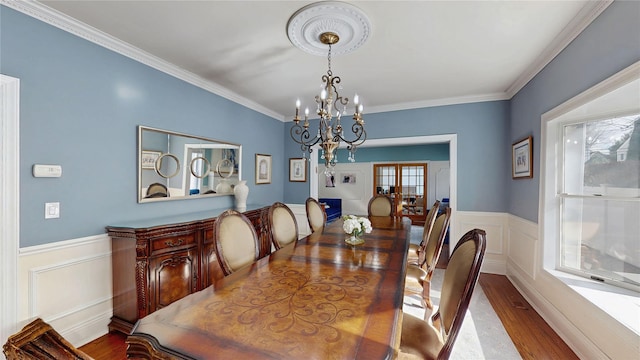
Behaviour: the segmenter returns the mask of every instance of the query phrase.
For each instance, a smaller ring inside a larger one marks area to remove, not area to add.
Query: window
[[[639,290],[640,284],[640,112],[633,115],[570,123],[559,121],[555,125],[563,143],[559,165],[560,175],[556,192],[559,208],[559,225],[557,229],[558,248],[556,263],[559,269],[599,281]]]

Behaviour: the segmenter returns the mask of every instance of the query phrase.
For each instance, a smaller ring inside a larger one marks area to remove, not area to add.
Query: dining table
[[[407,217],[369,217],[373,231],[363,235],[364,244],[354,246],[346,244],[342,218],[327,224],[322,232],[313,233],[217,281],[209,287],[181,299],[139,320],[126,340],[128,359],[388,359],[396,357],[400,339],[405,276],[411,224]]]

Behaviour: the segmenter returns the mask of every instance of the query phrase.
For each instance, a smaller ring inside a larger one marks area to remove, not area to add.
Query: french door
[[[420,225],[424,224],[427,210],[426,203],[427,175],[427,163],[388,163],[386,164],[374,164],[373,189],[373,194],[383,194],[392,198],[394,204],[395,214],[399,216],[406,216],[411,218],[413,224]]]

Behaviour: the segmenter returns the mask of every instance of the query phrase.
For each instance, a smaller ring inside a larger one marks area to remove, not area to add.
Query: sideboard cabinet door
[[[176,301],[198,290],[197,285],[198,271],[197,273],[198,255],[198,251],[196,247],[192,247],[184,250],[179,250],[163,255],[152,257],[149,262],[150,274],[150,282],[149,287],[151,295],[150,301],[149,314]]]

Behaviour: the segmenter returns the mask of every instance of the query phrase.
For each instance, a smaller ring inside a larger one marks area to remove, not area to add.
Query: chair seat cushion
[[[407,265],[406,278],[409,279],[413,279],[421,281],[424,281],[427,277],[427,272],[423,269],[415,265],[409,265],[408,267]]]
[[[407,291],[418,294],[422,294],[423,292],[424,282],[427,277],[426,271],[417,266],[409,265],[407,269],[405,281],[405,291]]]
[[[444,344],[444,342],[438,330],[426,321],[405,313],[403,313],[402,330],[400,348],[398,359],[409,359],[413,358],[428,359],[436,359]]]

